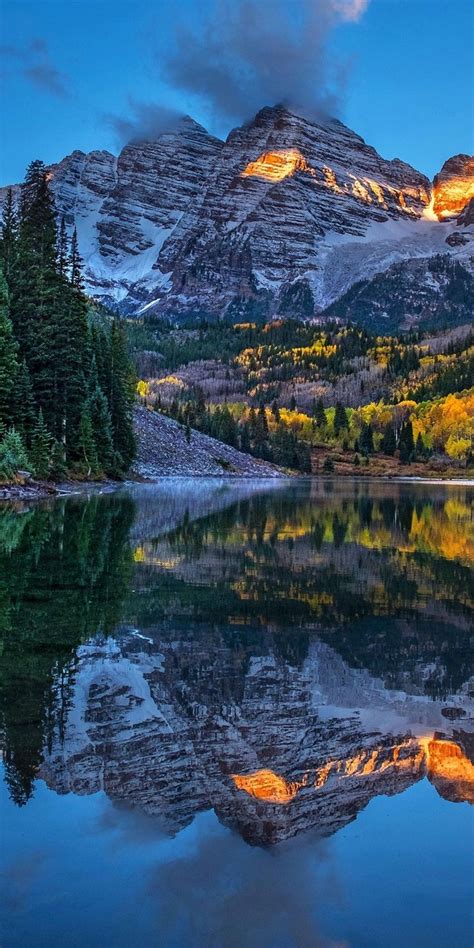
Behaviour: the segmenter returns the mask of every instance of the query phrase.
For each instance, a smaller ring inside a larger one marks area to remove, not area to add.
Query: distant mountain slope
[[[429,258],[415,259],[394,264],[386,271],[356,284],[326,310],[326,317],[355,322],[375,332],[390,333],[412,328],[432,329],[467,324],[474,318],[474,276],[462,265],[445,254]]]
[[[467,207],[474,194],[474,159],[460,154],[447,161],[433,182],[400,159],[386,160],[354,132],[336,120],[311,122],[281,106],[262,109],[253,120],[231,132],[224,144],[188,116],[152,141],[132,142],[123,148],[118,158],[103,150],[86,154],[76,151],[51,168],[51,183],[59,216],[63,216],[69,229],[77,226],[80,249],[86,265],[86,287],[90,294],[126,314],[141,312],[174,315],[193,313],[227,315],[237,320],[282,314],[309,317],[322,312],[358,281],[369,279],[400,261],[447,253],[472,268],[474,227]],[[0,202],[7,190],[0,189]]]

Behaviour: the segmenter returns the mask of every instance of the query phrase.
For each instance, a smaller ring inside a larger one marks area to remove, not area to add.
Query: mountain
[[[474,192],[474,160],[462,154],[448,160],[433,182],[401,160],[385,160],[358,135],[336,120],[313,122],[278,106],[261,110],[253,120],[232,131],[224,144],[188,117],[153,141],[128,143],[117,158],[107,152],[74,152],[49,170],[57,208],[69,227],[77,226],[80,249],[86,264],[87,290],[94,296],[128,314],[144,311],[174,315],[197,312],[240,318],[281,314],[311,316],[322,312],[357,282],[368,279],[402,261],[444,253],[472,267],[472,215],[465,210]]]
[[[172,836],[190,823],[198,812],[213,808],[221,821],[236,830],[251,844],[270,845],[311,829],[328,836],[348,824],[376,795],[396,795],[426,776],[442,796],[454,802],[472,800],[473,765],[464,746],[470,737],[469,731],[452,731],[440,701],[387,689],[364,669],[351,669],[330,646],[314,640],[302,665],[291,664],[273,649],[252,655],[252,646],[242,644],[239,652],[222,642],[204,624],[197,638],[164,635],[157,626],[124,630],[118,638],[81,645],[74,659],[74,680],[67,719],[45,753],[39,774],[55,792],[83,795],[104,791],[112,801],[157,816],[163,830]],[[459,715],[467,696],[456,696]]]
[[[392,265],[385,271],[368,280],[357,283],[325,311],[327,316],[344,322],[353,321],[373,331],[386,334],[421,326],[433,328],[467,324],[472,320],[474,295],[474,274],[470,272],[456,260],[445,254],[426,258],[416,258]]]

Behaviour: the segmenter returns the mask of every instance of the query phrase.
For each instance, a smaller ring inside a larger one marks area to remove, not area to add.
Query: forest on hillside
[[[127,321],[127,331],[137,364],[140,396],[148,406],[171,415],[189,429],[196,428],[264,459],[305,472],[314,471],[314,453],[323,448],[322,462],[330,472],[334,460],[346,460],[362,468],[377,454],[408,466],[412,462],[466,469],[473,465],[474,409],[474,330],[468,325],[432,333],[412,332],[401,335],[377,335],[357,325],[324,324],[279,319],[262,325],[254,323],[192,323],[179,328],[159,320]]]

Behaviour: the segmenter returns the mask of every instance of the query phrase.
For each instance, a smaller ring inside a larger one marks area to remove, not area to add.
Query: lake
[[[473,634],[474,491],[467,485],[321,480],[243,481],[169,480],[158,484],[32,504],[0,504],[0,705],[3,755],[1,795],[2,948],[72,946],[234,948],[469,948],[472,944],[474,749],[472,638]]]

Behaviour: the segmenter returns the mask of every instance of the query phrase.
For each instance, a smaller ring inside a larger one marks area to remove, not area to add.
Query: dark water
[[[26,507],[0,506],[0,704],[3,756],[1,796],[2,946],[205,946],[337,948],[463,948],[472,945],[472,801],[474,794],[472,695],[474,492],[466,486],[301,481],[283,484],[176,481],[159,486]]]

